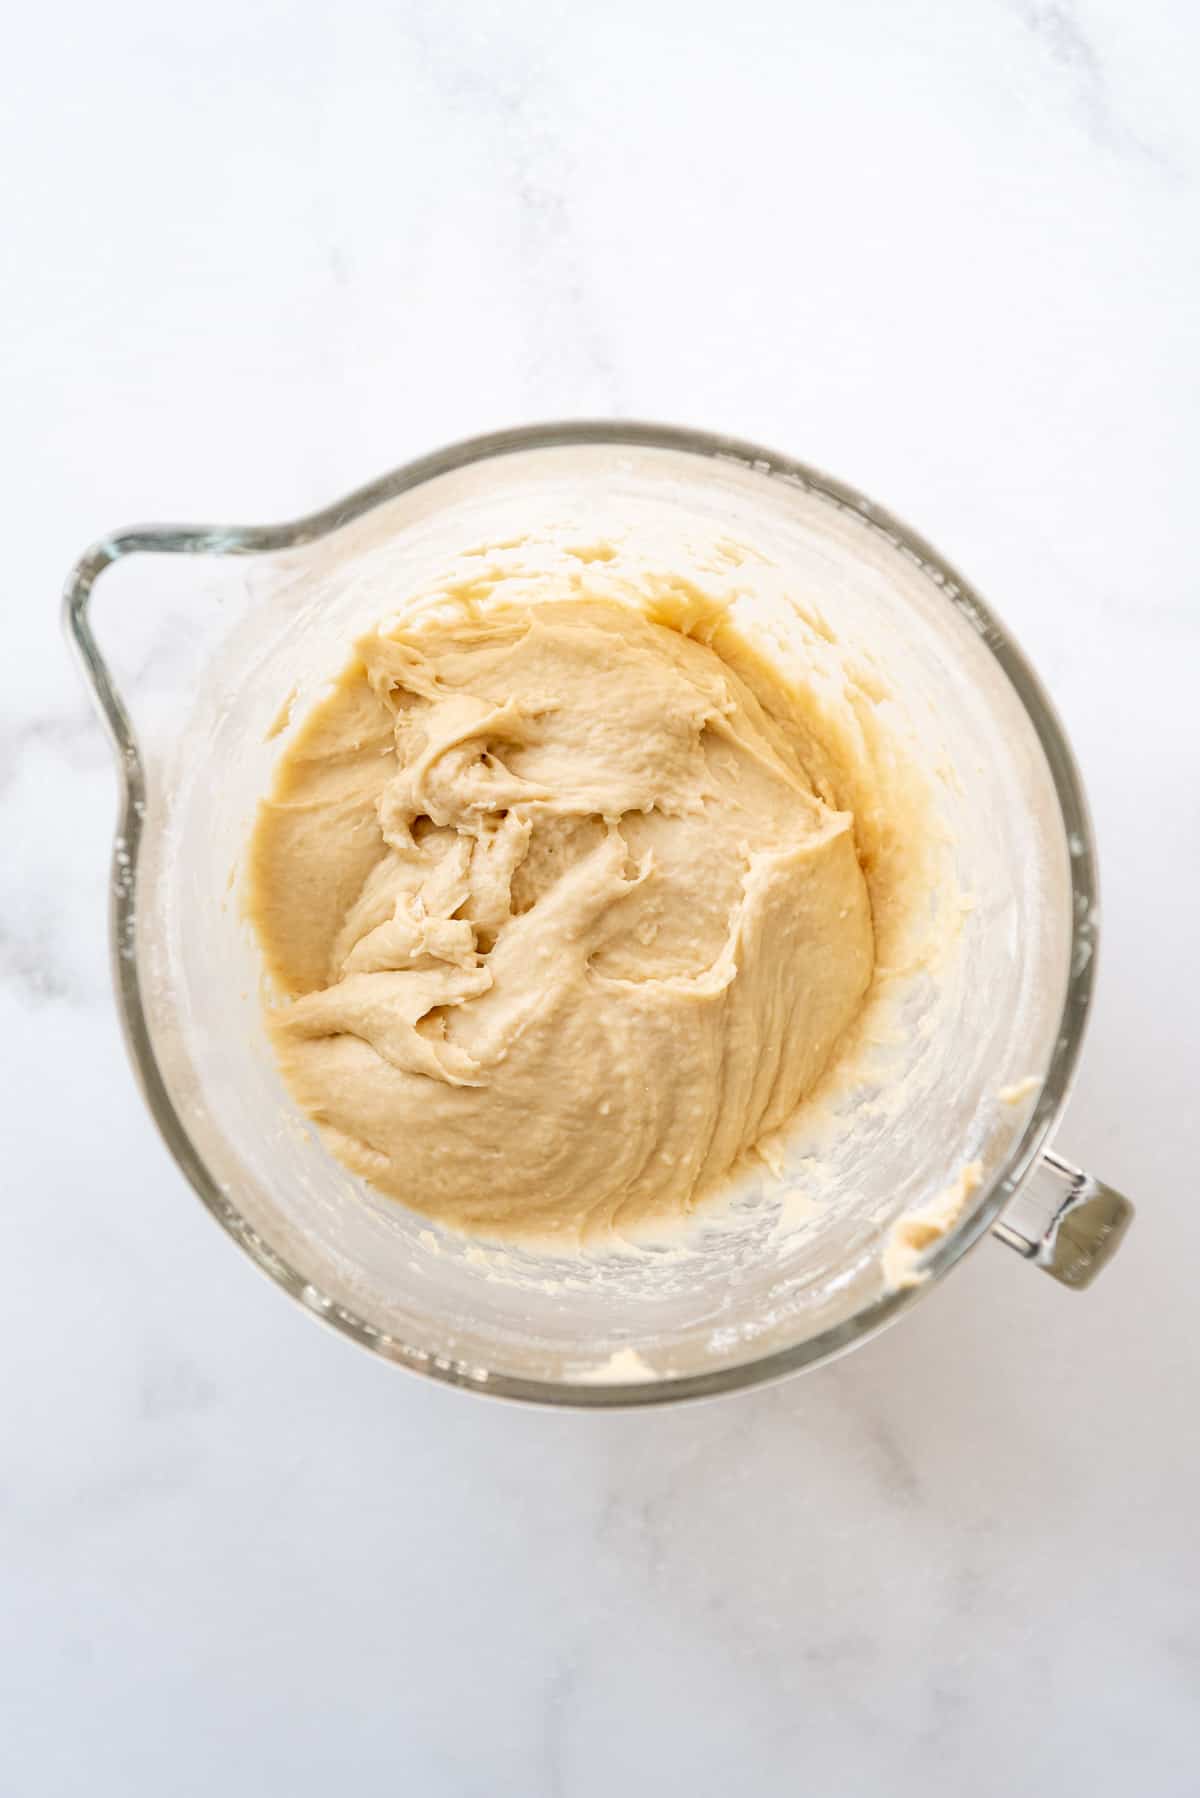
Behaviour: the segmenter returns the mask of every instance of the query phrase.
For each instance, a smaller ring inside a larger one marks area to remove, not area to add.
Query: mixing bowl
[[[392,1361],[483,1393],[589,1406],[654,1402],[733,1389],[821,1362],[897,1317],[989,1230],[1068,1286],[1083,1286],[1112,1251],[1129,1217],[1128,1203],[1048,1148],[1078,1054],[1094,977],[1097,921],[1093,840],[1077,773],[1060,726],[1022,654],[982,600],[920,537],[852,490],[796,462],[727,438],[637,423],[570,423],[517,430],[456,445],[388,475],[324,511],[284,526],[132,528],[100,541],[75,567],[66,590],[66,622],[117,753],[123,791],[112,875],[115,986],[133,1064],[159,1131],[205,1205],[260,1269],[331,1326]],[[967,897],[943,974],[913,972],[886,1052],[812,1128],[799,1125],[777,1170],[743,1177],[730,1203],[701,1209],[684,1248],[622,1247],[580,1258],[468,1241],[369,1189],[332,1158],[282,1089],[262,1021],[259,954],[239,903],[240,857],[280,747],[360,633],[463,548],[537,533],[550,520],[573,519],[597,541],[643,520],[682,554],[718,541],[747,545],[775,583],[733,592],[734,618],[800,669],[826,636],[887,672],[887,710],[936,789],[948,880]],[[780,1193],[810,1199],[796,1227],[780,1228]],[[94,623],[100,575],[111,621],[102,657]],[[908,1256],[903,1278],[894,1273],[898,1240]]]

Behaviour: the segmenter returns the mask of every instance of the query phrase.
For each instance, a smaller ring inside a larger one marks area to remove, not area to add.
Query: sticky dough
[[[870,987],[875,953],[871,907],[850,812],[837,809],[822,750],[796,698],[726,622],[689,636],[696,618],[601,597],[568,597],[429,616],[367,634],[332,692],[298,729],[261,807],[251,847],[250,905],[274,988],[269,1025],[286,1084],[339,1159],[383,1192],[441,1221],[483,1233],[587,1237],[689,1212],[761,1139],[786,1124],[821,1078]]]

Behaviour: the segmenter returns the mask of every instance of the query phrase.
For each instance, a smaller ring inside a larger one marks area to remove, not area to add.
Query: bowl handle
[[[1064,1285],[1077,1290],[1087,1287],[1116,1251],[1134,1215],[1134,1207],[1123,1195],[1049,1150],[1043,1153],[1000,1221],[993,1226],[993,1234]]]

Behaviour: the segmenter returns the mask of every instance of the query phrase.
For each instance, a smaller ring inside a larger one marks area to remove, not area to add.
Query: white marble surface
[[[0,1790],[25,1798],[326,1792],[595,1798],[611,1792],[1193,1794],[1200,1677],[1200,1504],[1195,893],[1200,861],[1197,329],[1200,19],[1186,0],[916,0],[464,5],[118,1],[25,9],[10,35],[3,130],[6,576],[0,812],[0,1102],[6,1173],[5,1378],[0,1389]],[[157,1142],[126,1069],[109,995],[103,915],[115,787],[105,746],[57,636],[56,591],[72,556],[99,531],[144,517],[286,517],[443,440],[512,421],[580,413],[656,416],[749,435],[830,468],[901,512],[970,572],[1027,644],[1065,715],[1094,801],[1106,893],[1101,979],[1089,1045],[1061,1142],[1141,1202],[1135,1234],[1092,1294],[1073,1298],[988,1244],[896,1330],[826,1372],[706,1406],[603,1417],[513,1409],[421,1383],[336,1340],[270,1290],[212,1226]]]

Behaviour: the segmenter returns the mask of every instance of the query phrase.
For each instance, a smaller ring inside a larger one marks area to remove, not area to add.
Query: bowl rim
[[[209,1212],[263,1272],[314,1316],[383,1358],[460,1388],[528,1402],[596,1409],[646,1405],[728,1393],[815,1366],[865,1341],[909,1309],[988,1232],[1037,1162],[1065,1105],[1080,1051],[1095,980],[1098,897],[1094,838],[1082,783],[1062,725],[1029,661],[974,588],[917,532],[850,486],[807,464],[741,439],[695,429],[640,421],[583,419],[531,424],[464,439],[404,464],[324,508],[282,524],[241,526],[161,524],[131,527],[101,538],[74,564],[63,595],[63,623],[115,751],[121,787],[110,893],[110,941],[114,986],[128,1053],[148,1108],[172,1156]],[[968,1211],[922,1261],[920,1283],[879,1295],[846,1319],[801,1341],[697,1374],[608,1381],[530,1378],[458,1362],[389,1336],[315,1288],[252,1227],[209,1171],[175,1105],[155,1053],[144,1007],[136,949],[139,856],[146,793],[143,763],[131,720],[93,634],[90,607],[96,581],[117,560],[138,553],[253,556],[300,548],[330,535],[397,496],[454,471],[519,452],[581,446],[668,450],[740,465],[755,474],[807,491],[853,514],[919,565],[988,648],[1020,700],[1039,740],[1057,795],[1069,861],[1072,906],[1069,971],[1055,1042],[1039,1096],[1015,1145]]]

